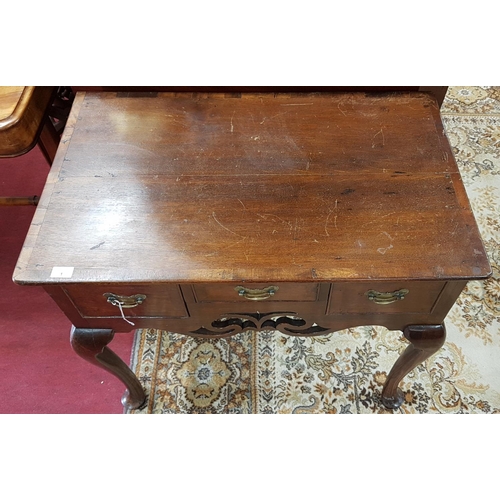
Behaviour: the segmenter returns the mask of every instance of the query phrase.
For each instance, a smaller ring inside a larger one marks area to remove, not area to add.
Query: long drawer
[[[195,299],[197,303],[230,302],[242,303],[267,301],[278,302],[313,302],[318,299],[319,287],[318,283],[241,283],[193,284],[193,290]]]
[[[188,312],[179,286],[174,284],[128,284],[124,285],[108,284],[77,284],[62,286],[63,290],[83,318],[112,318],[121,316],[119,301],[125,317],[150,318],[181,318],[188,317]]]
[[[403,282],[387,282],[333,283],[328,306],[328,314],[348,314],[427,313],[431,313],[446,283],[441,281],[407,281]]]

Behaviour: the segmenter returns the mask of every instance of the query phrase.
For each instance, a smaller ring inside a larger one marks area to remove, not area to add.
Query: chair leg
[[[33,196],[31,197],[0,197],[0,206],[23,206],[32,205],[36,206],[38,204],[39,196]]]
[[[60,138],[59,134],[56,131],[50,119],[50,117],[46,117],[45,122],[40,134],[38,144],[48,163],[52,165],[59,144]]]

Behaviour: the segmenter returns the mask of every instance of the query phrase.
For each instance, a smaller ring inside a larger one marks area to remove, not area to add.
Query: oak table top
[[[77,93],[59,148],[13,276],[18,284],[43,286],[74,324],[70,342],[78,355],[118,376],[128,386],[122,402],[128,408],[138,408],[146,399],[141,385],[129,368],[107,346],[116,331],[126,332],[136,328],[159,328],[204,338],[227,336],[246,330],[273,328],[292,335],[314,335],[372,323],[403,331],[410,343],[387,377],[379,400],[388,408],[398,408],[405,399],[398,384],[406,374],[440,348],[445,340],[444,319],[468,280],[485,279],[492,273],[458,169],[443,128],[436,100],[427,93],[413,92],[377,95],[361,93],[272,94],[158,93],[135,95],[128,93]]]
[[[262,281],[313,280],[475,279],[489,274],[489,266],[456,164],[446,138],[434,99],[423,93],[409,94],[381,98],[355,94],[329,95],[243,95],[239,98],[222,95],[161,95],[155,98],[121,98],[111,94],[79,94],[74,105],[73,118],[62,141],[70,144],[59,151],[15,279],[26,284],[58,281],[50,277],[53,267],[74,267],[70,281],[167,281],[180,282],[234,280]]]

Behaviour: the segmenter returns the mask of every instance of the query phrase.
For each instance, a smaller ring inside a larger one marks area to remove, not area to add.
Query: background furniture
[[[73,97],[70,88],[42,87],[5,86],[0,88],[0,158],[20,156],[28,152],[38,143],[48,163],[52,164],[59,142],[61,133],[65,125]],[[29,197],[0,197],[0,205],[16,205],[37,204],[38,200],[37,196]],[[7,175],[4,171],[1,175]]]

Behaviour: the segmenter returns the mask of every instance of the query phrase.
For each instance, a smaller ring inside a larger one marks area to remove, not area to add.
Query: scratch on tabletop
[[[223,225],[216,217],[216,215],[214,211],[212,214],[213,219],[224,229],[229,232],[241,238],[245,238],[245,237],[234,232]]]
[[[380,131],[375,134],[372,139],[372,148],[376,147],[375,146],[375,142],[374,142],[377,135],[382,134],[382,144],[384,147],[385,143],[385,139],[382,127],[380,130]]]
[[[379,233],[386,235],[389,239],[391,243],[390,244],[388,247],[382,247],[377,249],[377,251],[383,255],[389,250],[393,248],[393,247],[392,243],[393,239],[386,231]]]
[[[256,215],[263,219],[267,219],[267,217],[270,217],[278,219],[289,226],[291,231],[292,231],[292,224],[290,221],[286,221],[282,218],[274,214],[270,214],[266,213],[264,214],[256,213]]]
[[[325,232],[327,236],[331,236],[330,235],[327,228],[328,227],[329,219],[332,213],[336,213],[334,217],[334,223],[335,229],[338,229],[337,224],[337,218],[338,216],[336,212],[338,208],[338,199],[335,200],[335,205],[333,210],[329,210],[327,217],[325,221]]]
[[[341,103],[339,101],[337,108],[338,106],[339,111],[341,111],[341,113],[345,116],[346,116],[346,112],[340,108]]]
[[[283,115],[285,115],[289,113],[289,111],[283,111],[271,116],[268,119],[267,117],[259,124],[263,124],[266,119],[272,120],[277,117]]]

